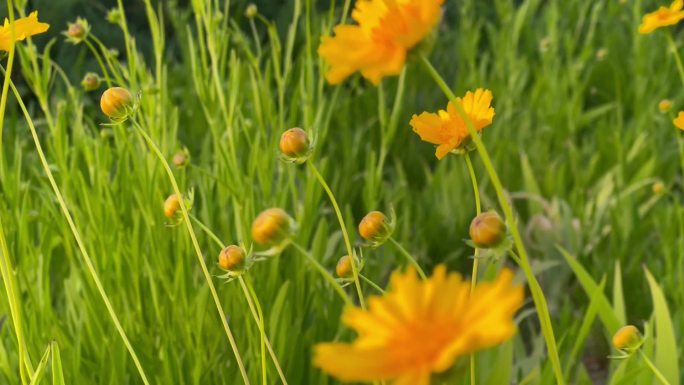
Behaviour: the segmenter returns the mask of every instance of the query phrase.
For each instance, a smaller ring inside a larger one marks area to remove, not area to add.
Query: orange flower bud
[[[474,218],[470,226],[469,233],[472,241],[478,248],[494,248],[500,245],[505,238],[506,232],[506,226],[500,216],[495,211],[490,211],[481,214]]]
[[[102,112],[113,120],[121,120],[126,118],[132,111],[134,104],[134,100],[132,94],[127,89],[120,87],[113,87],[106,90],[103,94],[101,98],[100,104]]]
[[[171,194],[165,201],[163,207],[164,215],[168,218],[172,218],[180,208],[180,198],[175,194]]]
[[[618,330],[614,335],[612,339],[612,343],[615,348],[619,350],[628,350],[637,348],[641,342],[641,338],[638,330],[635,326],[631,325],[626,325]]]
[[[672,107],[672,103],[671,101],[667,99],[664,99],[660,101],[658,105],[660,112],[664,113],[668,112],[671,108]]]
[[[187,151],[180,150],[173,155],[172,161],[175,167],[180,168],[182,168],[186,166],[189,162],[189,158],[186,152]]]
[[[86,30],[81,24],[77,23],[70,23],[68,26],[67,35],[72,38],[77,39],[81,39],[85,36]]]
[[[342,278],[346,278],[350,277],[353,273],[351,259],[348,255],[344,255],[346,256],[341,257],[338,262],[336,266],[336,273],[338,277]]]
[[[391,227],[388,219],[381,211],[371,211],[360,222],[358,227],[359,233],[363,239],[376,243],[383,243],[391,234]]]
[[[223,249],[220,253],[218,259],[218,263],[221,268],[225,270],[240,270],[244,266],[245,258],[245,254],[244,250],[240,247],[235,245],[230,245]]]
[[[98,74],[92,72],[88,72],[84,77],[81,83],[81,84],[85,91],[92,91],[96,90],[100,87],[101,81],[98,75]]]
[[[252,238],[257,244],[266,246],[278,244],[291,236],[292,228],[292,221],[288,214],[283,210],[279,208],[270,208],[260,213],[254,221],[251,230]]]
[[[286,130],[281,136],[279,146],[281,153],[287,158],[299,163],[303,162],[310,151],[310,141],[306,132],[300,128],[296,127]]]

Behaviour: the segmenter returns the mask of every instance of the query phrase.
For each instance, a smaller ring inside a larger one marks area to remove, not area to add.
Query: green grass
[[[681,133],[670,124],[676,110],[684,109],[684,96],[666,34],[670,32],[678,45],[684,38],[676,27],[646,35],[636,33],[642,14],[664,3],[651,1],[513,0],[450,1],[429,59],[457,95],[481,86],[493,90],[496,116],[482,137],[513,207],[533,271],[546,297],[565,381],[570,384],[653,384],[656,379],[644,360],[609,361],[611,334],[625,323],[637,325],[646,338],[642,351],[673,385],[680,382],[684,294],[684,236]],[[192,155],[188,168],[173,170],[182,192],[195,192],[191,212],[225,243],[250,242],[250,223],[261,210],[275,206],[287,210],[299,225],[295,241],[331,272],[347,250],[332,204],[309,167],[281,162],[277,144],[282,131],[299,125],[317,137],[312,160],[334,192],[353,245],[362,243],[354,227],[369,210],[396,211],[397,227],[394,236],[428,273],[440,262],[468,276],[472,268],[472,248],[463,243],[476,208],[466,162],[455,156],[436,161],[433,147],[419,140],[407,124],[413,114],[443,108],[447,100],[416,57],[409,60],[395,109],[400,77],[384,79],[380,89],[356,76],[337,87],[327,86],[316,50],[321,38],[340,20],[343,3],[288,1],[276,18],[269,8],[251,25],[242,13],[247,3],[197,0],[181,2],[136,1],[135,11],[145,12],[146,22],[116,27],[106,23],[104,11],[90,21],[94,37],[123,43],[107,69],[114,82],[141,95],[136,119],[168,160],[183,147]],[[118,318],[151,384],[235,384],[244,383],[185,225],[169,226],[161,205],[173,189],[163,167],[130,122],[111,127],[98,108],[101,91],[86,93],[77,85],[87,70],[99,69],[87,45],[71,45],[58,33],[67,26],[53,23],[49,31],[17,46],[12,79],[29,111],[53,176]],[[0,152],[0,205],[3,287],[0,297],[0,384],[22,384],[16,326],[21,326],[32,373],[44,384],[143,384],[137,369],[104,304],[44,170],[24,116],[10,88]],[[311,364],[312,348],[318,342],[352,339],[353,334],[339,322],[345,302],[295,248],[287,248],[280,256],[255,264],[247,275],[264,315],[263,326],[289,384],[337,384]],[[519,333],[509,342],[477,354],[477,384],[555,384],[555,379],[529,289],[525,308],[518,313]],[[215,262],[221,247],[194,225],[202,253],[252,384],[262,384],[262,335],[238,280],[225,283]],[[364,275],[385,289],[391,270],[407,265],[406,258],[390,243],[365,252]],[[493,184],[478,153],[471,154],[482,197],[482,210],[501,210]],[[469,384],[467,356],[450,372],[434,378],[436,384]],[[480,261],[480,279],[491,279],[501,265],[517,266],[512,260]],[[281,383],[275,367],[267,356],[267,384]],[[657,103],[671,98],[674,112],[659,113]],[[64,17],[45,12],[37,1],[41,19],[50,22]],[[666,184],[663,194],[651,191],[656,180]],[[366,298],[377,290],[361,280]],[[344,288],[351,298],[358,298],[353,284]],[[15,17],[30,9],[16,8]]]

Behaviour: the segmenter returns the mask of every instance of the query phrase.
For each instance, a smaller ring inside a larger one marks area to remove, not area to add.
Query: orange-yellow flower
[[[440,110],[436,113],[425,112],[419,115],[413,115],[410,124],[423,141],[438,145],[436,152],[437,159],[441,159],[451,151],[459,147],[469,136],[465,122],[451,101],[449,102],[446,110]],[[493,97],[490,90],[478,89],[474,92],[468,91],[463,98],[456,98],[461,105],[478,132],[492,123],[495,112],[491,104]]]
[[[352,343],[323,343],[316,346],[314,364],[342,381],[365,381],[388,380],[394,385],[429,385],[431,374],[442,372],[452,367],[457,359],[474,351],[499,344],[513,336],[516,331],[513,316],[523,303],[524,287],[512,284],[513,272],[504,269],[494,282],[479,284],[470,296],[470,283],[464,280],[456,273],[447,274],[445,266],[440,264],[435,270],[432,277],[424,281],[418,279],[415,270],[410,269],[404,274],[395,271],[391,278],[391,289],[382,297],[370,297],[368,310],[348,307],[343,316],[343,322],[358,332],[358,338]]]
[[[646,34],[653,32],[657,28],[674,25],[680,22],[684,17],[684,0],[675,0],[669,7],[661,6],[655,11],[647,14],[643,16],[642,22],[639,28],[639,33]]]
[[[680,111],[678,114],[678,116],[673,120],[673,124],[678,128],[681,130],[684,130],[684,111]]]
[[[14,41],[20,41],[26,39],[27,37],[42,33],[48,30],[49,24],[38,22],[38,14],[36,10],[27,17],[14,20],[11,24],[8,19],[5,19],[4,24],[0,29],[0,50],[5,51],[9,51],[12,44],[13,44],[12,35],[12,26],[14,29]]]
[[[415,46],[427,35],[431,32],[441,17],[441,6],[445,0],[357,0],[352,16],[358,25],[339,25],[334,28],[335,37],[325,36],[317,52],[330,66],[325,78],[332,84],[339,84],[355,72],[360,71],[363,77],[377,85],[384,76],[399,75],[404,66],[408,51]]]

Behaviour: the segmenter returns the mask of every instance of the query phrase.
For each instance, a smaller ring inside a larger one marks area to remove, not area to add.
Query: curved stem
[[[670,385],[670,383],[664,376],[657,368],[642,350],[639,350],[639,352],[649,368],[651,369],[655,376],[660,382],[661,384],[666,385]]]
[[[476,216],[481,214],[481,203],[477,179],[469,153],[466,151],[465,159],[472,185],[476,209]],[[479,257],[480,248],[474,248],[474,254],[471,281],[471,287],[470,296],[475,290],[477,282],[479,262]],[[476,385],[476,353],[474,352],[470,354],[470,375],[471,385]]]
[[[245,384],[249,385],[250,383],[245,367],[234,337],[228,322],[217,292],[205,262],[190,219],[188,209],[185,203],[181,192],[172,170],[163,154],[156,144],[135,120],[132,120],[137,131],[160,161],[166,172],[169,180],[172,185],[174,193],[180,198],[179,200],[182,216],[193,245],[199,263],[205,279],[209,288],[224,329],[236,359],[240,371]]]
[[[91,51],[95,57],[98,64],[103,72],[103,75],[107,84],[107,87],[111,87],[112,85],[108,72],[99,54],[95,48],[90,41],[86,38],[84,41],[86,45]]]
[[[88,271],[95,284],[98,291],[116,328],[126,347],[144,383],[149,385],[149,382],[140,362],[116,314],[97,273],[91,258],[85,247],[85,245],[71,215],[67,205],[55,180],[42,148],[34,125],[31,117],[14,85],[10,81],[10,85],[20,107],[26,119],[43,168],[51,186],[74,237]]]
[[[323,277],[328,282],[344,301],[346,305],[350,305],[353,306],[353,304],[344,290],[330,273],[306,250],[302,246],[292,241],[291,245],[304,256],[316,269]]]
[[[669,46],[675,59],[679,75],[683,85],[684,85],[684,66],[682,63],[682,61],[673,38],[671,32],[666,33],[666,34],[668,41]]]
[[[342,232],[345,244],[347,250],[347,254],[350,258],[352,269],[354,282],[359,299],[360,305],[362,309],[365,309],[365,301],[358,276],[359,272],[354,256],[354,253],[343,217],[343,216],[335,197],[332,191],[312,161],[309,160],[307,163],[317,179],[327,194],[333,206]]]
[[[548,355],[552,365],[557,384],[561,385],[565,384],[548,307],[546,300],[539,284],[532,270],[516,221],[511,205],[507,201],[502,184],[487,150],[472,121],[458,101],[455,95],[424,54],[420,53],[420,57],[424,66],[440,88],[452,103],[466,124],[466,128],[478,151],[496,192],[498,200],[512,233],[515,246],[520,256],[521,267],[528,281],[537,312],[547,348]]]
[[[359,277],[362,279],[372,287],[382,294],[386,293],[385,292],[381,287],[368,278],[362,274],[359,274]]]
[[[395,247],[407,260],[417,271],[423,280],[427,278],[425,273],[418,263],[413,257],[400,243],[390,236],[389,240]]]
[[[252,315],[256,323],[261,327],[260,323],[263,318],[260,305],[257,297],[253,289],[245,291],[246,287],[243,283],[243,277],[239,276],[240,283]],[[287,381],[278,359],[271,345],[268,337],[264,331],[263,336],[266,347],[268,350],[275,367],[283,384],[284,385],[288,385]],[[221,249],[225,248],[225,244],[216,234],[197,218],[190,213],[190,217]],[[250,291],[252,293],[253,301],[250,297]],[[255,309],[254,303],[256,303],[256,307]],[[249,286],[251,289],[251,284]]]

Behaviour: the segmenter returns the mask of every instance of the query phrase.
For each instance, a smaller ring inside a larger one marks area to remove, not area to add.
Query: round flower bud
[[[495,211],[490,211],[481,214],[474,218],[470,226],[469,233],[472,241],[478,248],[494,248],[500,245],[505,238],[506,232],[506,226],[500,216]]]
[[[352,276],[353,272],[352,264],[351,259],[348,255],[344,255],[346,256],[341,257],[338,262],[335,270],[338,277],[343,278],[348,278]]]
[[[665,190],[665,186],[663,182],[662,181],[658,181],[652,184],[652,192],[655,194],[662,194]]]
[[[296,127],[286,130],[281,136],[279,146],[281,153],[290,160],[301,163],[307,156],[310,150],[310,141],[306,132],[300,128]]]
[[[103,94],[101,98],[100,104],[102,112],[113,120],[121,120],[126,118],[132,111],[134,104],[133,96],[127,89],[120,87],[113,87],[106,90]]]
[[[629,350],[637,348],[641,342],[641,338],[638,330],[635,326],[631,325],[626,325],[618,330],[614,335],[612,339],[612,343],[615,348],[619,350]]]
[[[68,37],[75,39],[82,39],[84,38],[86,33],[86,29],[81,24],[77,23],[69,23],[67,33]]]
[[[81,84],[85,91],[92,91],[96,90],[100,87],[101,81],[97,73],[89,72],[87,73],[86,73],[81,83]]]
[[[171,194],[165,201],[163,207],[164,215],[168,218],[172,218],[180,208],[181,203],[179,197],[175,194]]]
[[[279,208],[270,208],[260,213],[254,221],[252,226],[251,233],[253,239],[257,244],[265,246],[281,244],[280,243],[291,236],[292,228],[292,221],[288,214],[283,210]]]
[[[391,234],[391,229],[388,218],[380,211],[371,211],[361,220],[358,226],[359,233],[363,239],[376,243],[383,243]]]
[[[230,245],[223,249],[220,253],[218,259],[218,263],[221,268],[225,270],[229,270],[233,271],[237,270],[241,270],[244,265],[245,259],[245,254],[244,250],[240,247],[235,245]]]
[[[174,166],[178,168],[182,168],[188,165],[189,161],[189,158],[186,152],[187,151],[180,150],[179,151],[175,153],[172,159]]]
[[[663,113],[669,112],[672,106],[672,102],[671,101],[667,99],[664,99],[660,101],[658,105],[660,112]]]
[[[258,11],[256,4],[252,3],[251,3],[246,7],[244,15],[248,18],[253,18],[257,15]]]

